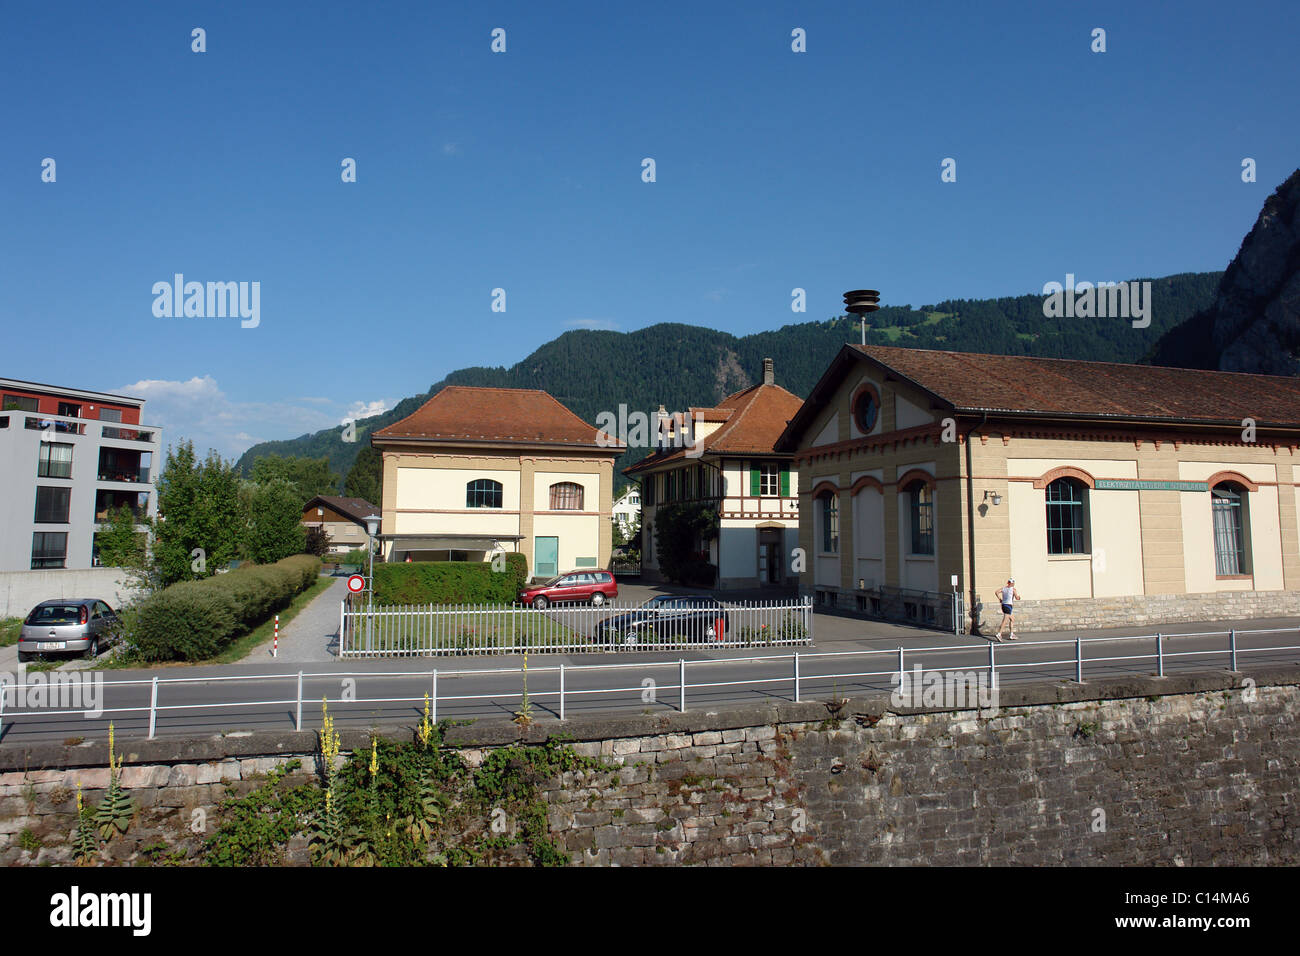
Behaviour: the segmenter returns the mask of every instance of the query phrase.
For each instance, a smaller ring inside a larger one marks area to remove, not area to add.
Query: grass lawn
[[[19,640],[23,618],[6,618],[0,620],[0,647],[9,646],[15,644]]]

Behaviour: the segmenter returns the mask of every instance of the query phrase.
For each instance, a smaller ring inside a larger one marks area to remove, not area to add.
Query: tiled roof
[[[324,504],[338,513],[350,518],[363,525],[366,517],[380,513],[379,508],[364,499],[351,497],[319,495],[304,505],[304,511],[314,506],[319,502]]]
[[[584,421],[549,394],[542,390],[446,386],[409,416],[374,433],[374,440],[401,439],[597,446],[597,429]],[[611,455],[621,451],[621,446],[610,444]]]
[[[1241,425],[1242,418],[1250,418],[1261,424],[1300,426],[1300,380],[1288,377],[1034,357],[979,354],[873,346],[849,346],[925,390],[953,410],[1023,415],[1064,415],[1072,417]]]
[[[703,439],[703,453],[716,455],[773,454],[775,442],[802,404],[802,400],[778,385],[760,384],[729,395],[712,408],[692,408],[691,413],[702,412],[704,421],[722,421],[723,425]],[[632,474],[685,458],[690,449],[683,447],[656,452],[623,472]]]

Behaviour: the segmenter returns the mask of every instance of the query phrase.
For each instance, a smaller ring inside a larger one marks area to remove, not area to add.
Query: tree
[[[157,481],[158,516],[152,523],[154,545],[150,566],[155,585],[164,587],[179,581],[206,577],[239,555],[242,527],[238,480],[232,464],[225,462],[212,450],[201,464],[197,461],[192,443],[187,441],[176,448],[168,448],[166,461]]]
[[[304,552],[325,559],[329,552],[330,542],[329,537],[322,527],[308,527],[306,532]]]
[[[276,480],[265,483],[245,484],[242,495],[245,513],[243,555],[258,564],[272,563],[286,557],[303,552],[306,546],[306,530],[302,523],[302,506],[296,486],[283,480]]]
[[[110,511],[107,522],[101,524],[101,530],[94,536],[100,562],[103,566],[143,571],[147,557],[147,535],[138,530],[139,520],[131,509],[123,505]]]
[[[269,455],[255,460],[251,470],[251,479],[256,484],[265,485],[275,481],[283,481],[289,484],[294,495],[299,498],[298,505],[299,509],[309,500],[318,495],[334,495],[338,493],[339,476],[330,470],[328,458],[311,458],[292,456]]]
[[[377,506],[382,506],[382,455],[379,450],[367,445],[359,451],[357,458],[345,479],[344,492],[345,496],[363,499]]]

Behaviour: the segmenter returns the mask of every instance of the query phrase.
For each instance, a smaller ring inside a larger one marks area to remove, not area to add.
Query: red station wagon
[[[618,597],[617,583],[612,572],[600,570],[576,570],[527,587],[518,593],[519,601],[525,605],[541,609],[560,603],[590,603],[595,606],[600,606]]]

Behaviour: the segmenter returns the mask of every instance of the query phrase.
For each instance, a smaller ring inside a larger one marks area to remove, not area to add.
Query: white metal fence
[[[543,610],[515,605],[458,605],[376,606],[370,610],[363,601],[345,599],[340,608],[339,653],[341,657],[369,657],[503,654],[527,651],[568,653],[629,650],[643,651],[694,648],[798,646],[812,644],[814,619],[811,598],[761,601],[720,602],[704,597],[679,594],[640,605],[553,605]]]
[[[303,709],[327,700],[334,714],[345,719],[353,709],[373,725],[376,713],[387,705],[399,708],[390,720],[415,720],[428,695],[433,718],[475,716],[474,707],[488,705],[499,716],[518,709],[525,687],[535,715],[567,719],[576,703],[591,711],[630,708],[642,711],[648,702],[686,712],[689,701],[709,693],[708,706],[716,706],[720,700],[842,698],[850,693],[886,689],[917,663],[931,671],[979,671],[997,682],[1016,676],[1082,681],[1087,677],[1145,674],[1166,677],[1166,665],[1182,665],[1185,671],[1225,670],[1236,673],[1242,658],[1270,655],[1291,665],[1297,661],[1300,644],[1242,645],[1238,639],[1267,634],[1295,635],[1295,629],[1260,629],[1180,634],[990,644],[986,650],[971,645],[821,652],[591,664],[414,671],[333,671],[209,677],[162,677],[101,682],[100,687],[111,688],[118,701],[103,700],[93,716],[85,708],[13,707],[24,688],[41,687],[48,693],[49,683],[6,684],[0,696],[0,741],[15,718],[39,724],[56,717],[97,717],[104,723],[117,718],[119,735],[140,731],[147,714],[147,736],[155,737],[160,716],[174,717],[175,730],[194,731],[199,720],[209,729],[218,714],[262,709],[261,722],[281,726],[289,716],[295,729],[304,729]],[[292,696],[238,701],[232,688],[257,681],[292,686]],[[1224,638],[1220,647],[1170,650],[1168,642],[1193,637]],[[1119,643],[1120,654],[1091,656],[1085,653],[1090,644]],[[1050,654],[1046,660],[1014,660],[1036,647]],[[512,686],[471,692],[473,682],[494,681]],[[967,662],[935,661],[934,654],[960,652]],[[647,701],[647,683],[641,674],[656,674],[653,701]],[[137,715],[136,727],[121,724],[121,715]],[[372,697],[359,694],[362,685],[379,690]],[[86,724],[64,722],[56,733]],[[731,674],[717,673],[730,665]]]

